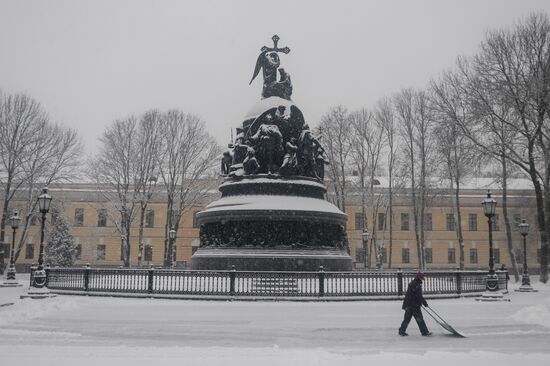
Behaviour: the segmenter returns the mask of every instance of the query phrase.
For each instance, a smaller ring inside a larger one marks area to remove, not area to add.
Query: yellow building
[[[66,184],[50,187],[51,196],[65,212],[78,248],[77,265],[90,264],[97,267],[116,267],[122,265],[121,254],[121,237],[93,186],[86,184]],[[460,249],[455,228],[456,224],[452,196],[445,189],[434,193],[426,210],[425,255],[427,269],[455,268],[459,267]],[[461,191],[461,221],[464,240],[465,269],[488,269],[488,224],[480,203],[486,195],[483,182],[478,181]],[[537,270],[540,253],[540,240],[536,228],[534,194],[527,184],[518,180],[509,190],[508,204],[514,249],[518,254],[517,262],[522,266],[521,237],[516,227],[520,219],[526,219],[531,226],[527,240],[529,269],[533,272]],[[391,268],[418,268],[418,254],[415,236],[413,211],[408,195],[402,193],[394,195],[394,216],[392,228]],[[166,216],[166,207],[161,198],[155,198],[149,205],[146,215],[144,232],[142,266],[157,265],[163,265]],[[189,267],[193,251],[199,246],[199,231],[194,222],[194,214],[219,195],[213,192],[204,201],[188,210],[181,220],[176,242],[176,266]],[[362,236],[365,221],[362,216],[361,199],[356,195],[350,194],[347,200],[346,212],[348,216],[347,230],[351,255],[358,269],[365,268],[366,260]],[[386,208],[380,208],[377,212],[375,228],[371,224],[372,212],[366,212],[369,235],[375,237],[374,243],[380,248],[382,267],[387,268],[389,264],[390,248],[389,217]],[[505,264],[510,269],[511,261],[507,245],[500,192],[494,189],[493,197],[498,201],[496,223],[494,229],[495,267]],[[39,220],[35,219],[32,224],[17,263],[18,270],[22,270],[37,262],[39,253]],[[131,234],[131,262],[134,267],[138,260],[138,224],[135,220]],[[377,258],[373,253],[370,257],[370,268],[376,268]],[[376,194],[387,194],[387,188],[378,185]],[[6,242],[11,243],[11,229],[6,227]]]

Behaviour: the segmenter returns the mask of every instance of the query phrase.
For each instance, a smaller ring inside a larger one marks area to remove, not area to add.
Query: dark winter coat
[[[416,278],[409,283],[407,291],[404,300],[402,308],[405,309],[411,307],[420,308],[422,304],[426,305],[427,303],[422,294],[422,282],[420,279]]]

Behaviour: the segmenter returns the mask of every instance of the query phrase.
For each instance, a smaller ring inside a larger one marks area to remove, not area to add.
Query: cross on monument
[[[278,42],[280,39],[278,35],[274,35],[272,38],[274,44],[273,48],[267,47],[268,46],[263,46],[261,49],[262,52],[272,51],[277,52],[282,52],[286,54],[288,54],[290,51],[290,47],[278,48]]]

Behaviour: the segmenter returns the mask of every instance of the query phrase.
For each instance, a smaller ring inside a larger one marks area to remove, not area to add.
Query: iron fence
[[[47,286],[51,291],[65,293],[150,296],[157,297],[167,296],[212,298],[216,297],[245,298],[296,298],[309,299],[318,298],[339,300],[340,299],[401,298],[406,291],[408,283],[415,277],[415,272],[393,271],[340,272],[267,272],[239,271],[234,270],[222,271],[206,271],[163,269],[152,268],[146,269],[106,269],[85,267],[83,268],[47,268]],[[432,271],[427,273],[423,285],[423,290],[426,297],[452,297],[482,293],[486,287],[487,271]],[[506,271],[497,271],[500,289],[507,289]]]

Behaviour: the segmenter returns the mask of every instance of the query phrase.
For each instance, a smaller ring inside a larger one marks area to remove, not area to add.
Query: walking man
[[[405,311],[404,318],[398,333],[402,336],[407,336],[406,329],[413,315],[423,336],[429,336],[432,334],[428,329],[422,315],[421,308],[422,305],[426,306],[428,305],[422,294],[422,282],[424,278],[424,272],[418,272],[413,280],[409,283],[402,307]]]

